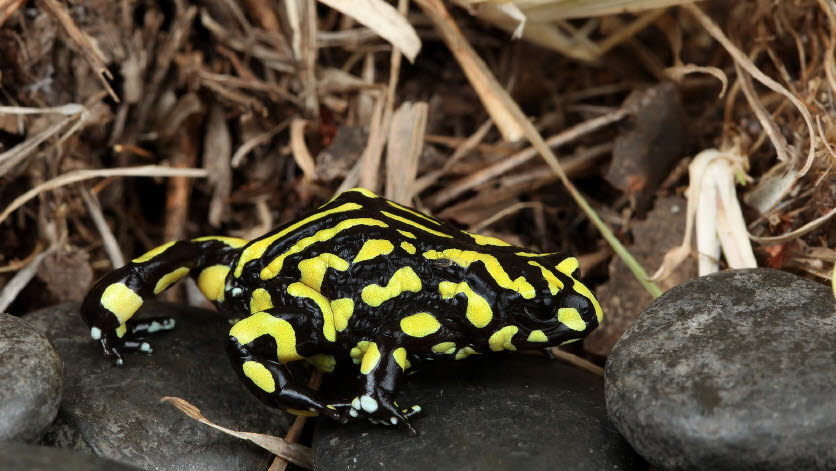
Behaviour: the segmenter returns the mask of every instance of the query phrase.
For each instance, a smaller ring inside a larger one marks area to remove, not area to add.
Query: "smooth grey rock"
[[[215,312],[170,304],[147,302],[138,315],[172,316],[178,321],[175,331],[155,334],[147,339],[154,349],[152,355],[126,354],[123,367],[117,367],[102,355],[100,349],[89,337],[89,330],[79,316],[77,303],[63,304],[29,314],[27,318],[44,328],[66,364],[65,394],[56,423],[50,429],[45,442],[51,445],[82,450],[146,469],[199,469],[204,470],[267,469],[270,461],[269,453],[247,442],[230,436],[192,420],[170,405],[159,402],[163,396],[176,396],[193,403],[209,420],[232,429],[282,436],[289,426],[286,413],[265,407],[245,389],[233,371],[224,349],[230,323]]]
[[[83,453],[74,452],[62,449],[49,447],[6,443],[0,443],[0,470],[41,471],[138,471],[141,469],[129,465]]]
[[[366,420],[342,425],[322,420],[318,423],[313,442],[315,469],[322,470],[570,470],[647,469],[642,461],[617,432],[606,416],[601,378],[562,362],[520,354],[495,354],[469,358],[461,361],[430,364],[409,377],[397,401],[403,408],[419,404],[423,412],[411,419],[421,435],[412,439],[403,430],[371,424]]]
[[[62,364],[61,360],[46,336],[30,323],[8,314],[0,314],[0,441],[12,441],[33,442],[39,439],[56,416],[62,393]]]
[[[748,470],[753,469],[836,469],[836,302],[828,287],[773,269],[751,269],[716,273],[683,284],[668,291],[648,307],[615,346],[606,366],[606,396],[609,413],[621,433],[649,462],[661,468],[677,470],[718,469]]]

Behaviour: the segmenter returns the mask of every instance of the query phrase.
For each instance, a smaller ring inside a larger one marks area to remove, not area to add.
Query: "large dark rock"
[[[150,355],[126,355],[123,367],[117,367],[103,357],[99,348],[90,340],[89,330],[79,317],[77,304],[64,304],[29,314],[27,318],[46,331],[66,365],[65,392],[58,418],[47,435],[46,444],[83,450],[147,469],[199,469],[203,470],[266,469],[270,460],[270,454],[249,443],[222,433],[192,420],[169,404],[159,403],[162,396],[176,396],[191,402],[210,420],[232,429],[280,435],[289,427],[286,413],[266,407],[245,390],[232,369],[224,349],[230,323],[214,312],[170,304],[146,303],[138,315],[174,316],[178,324],[173,332],[160,333],[148,339],[155,351]]]
[[[409,377],[398,401],[403,408],[418,403],[423,411],[411,420],[421,435],[411,439],[405,431],[371,424],[365,421],[340,425],[330,421],[320,421],[313,440],[316,469],[321,470],[535,470],[558,469],[564,470],[643,469],[641,460],[616,431],[606,415],[601,378],[559,361],[518,354],[508,355],[496,354],[470,358],[465,360],[428,365],[418,373]]]
[[[6,443],[0,443],[0,470],[39,471],[140,471],[140,469],[129,465],[83,453],[79,453],[57,448]]]
[[[10,315],[0,313],[0,441],[16,441],[33,442],[39,439],[56,416],[62,393],[62,361],[45,335],[30,323]]]
[[[624,436],[651,463],[663,469],[836,469],[836,302],[829,288],[781,271],[766,269],[720,272],[682,284],[668,292],[651,304],[618,342],[608,360],[606,371],[606,392],[608,412]]]

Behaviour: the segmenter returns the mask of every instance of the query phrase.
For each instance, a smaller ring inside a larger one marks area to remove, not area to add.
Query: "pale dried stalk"
[[[174,406],[191,418],[232,436],[250,441],[284,459],[306,469],[313,469],[312,449],[298,444],[285,442],[282,438],[263,434],[235,431],[218,425],[205,418],[200,412],[200,410],[188,402],[178,397],[163,397],[160,402],[166,402]]]
[[[121,249],[116,239],[106,221],[98,201],[87,188],[81,188],[81,194],[89,213],[93,220],[95,226],[101,235],[104,247],[112,266],[115,267],[120,267],[126,264],[125,258]]]
[[[316,180],[316,173],[314,160],[308,149],[304,139],[304,131],[308,121],[300,118],[294,118],[290,127],[290,145],[293,156],[296,163],[302,170],[304,175],[307,180],[312,181]]]
[[[421,41],[414,29],[404,16],[393,7],[382,0],[319,0],[320,2],[353,18],[358,22],[368,27],[401,51],[407,57],[409,61],[413,62],[421,47]]]
[[[449,185],[431,197],[432,205],[442,205],[483,183],[506,173],[512,169],[521,165],[537,155],[539,150],[534,147],[528,147],[517,153],[490,166]],[[615,122],[619,121],[628,115],[628,111],[623,108],[578,124],[564,130],[544,141],[549,148],[556,148],[573,141],[584,135]]]
[[[440,0],[416,0],[416,2],[431,19],[459,64],[479,98],[505,140],[514,142],[526,137],[526,133],[515,111],[509,106],[508,101],[512,101],[503,88],[496,80],[488,67],[468,43]]]
[[[408,102],[401,105],[393,116],[388,139],[386,169],[387,174],[385,195],[389,199],[404,205],[410,205],[414,194],[415,179],[418,167],[418,161],[423,149],[424,135],[426,127],[428,106],[425,102],[414,103]]]
[[[151,165],[126,168],[85,170],[77,170],[68,172],[43,183],[31,189],[11,202],[7,208],[0,215],[1,224],[10,214],[21,206],[41,193],[73,183],[93,178],[115,176],[175,177],[205,178],[209,173],[204,169],[184,168],[174,168]]]
[[[4,312],[9,305],[14,301],[19,293],[37,273],[40,264],[45,257],[53,251],[55,247],[51,247],[36,256],[24,267],[17,272],[6,284],[0,292],[0,313]]]
[[[768,137],[772,142],[777,152],[777,157],[779,161],[786,162],[790,162],[790,157],[787,153],[787,142],[785,137],[780,132],[775,122],[766,110],[758,97],[750,78],[748,74],[742,70],[739,64],[735,62],[734,66],[740,82],[740,86],[749,104]]]

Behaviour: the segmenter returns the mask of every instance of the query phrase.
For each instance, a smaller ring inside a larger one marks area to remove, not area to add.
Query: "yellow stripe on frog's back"
[[[250,261],[262,257],[268,248],[275,242],[303,226],[332,214],[360,209],[363,207],[359,204],[355,203],[347,203],[334,208],[317,212],[303,219],[268,237],[256,241],[244,248],[234,272],[234,277],[240,277],[243,272],[244,265]]]
[[[392,206],[406,212],[436,225],[441,225],[441,222],[433,219],[423,214],[408,207],[406,207],[392,201],[387,200],[387,203]]]
[[[488,272],[494,280],[500,287],[518,292],[524,299],[531,299],[535,297],[537,291],[522,275],[512,281],[500,262],[493,255],[472,251],[456,249],[446,249],[442,252],[431,250],[424,252],[423,256],[430,260],[447,259],[455,263],[464,268],[468,268],[473,262],[482,262]]]
[[[266,280],[275,277],[282,269],[285,259],[290,256],[301,252],[314,243],[328,241],[344,230],[361,225],[369,226],[388,227],[388,225],[379,220],[371,218],[357,218],[343,220],[334,226],[320,230],[313,235],[300,240],[283,253],[275,258],[265,267],[261,271],[260,275],[262,280]]]

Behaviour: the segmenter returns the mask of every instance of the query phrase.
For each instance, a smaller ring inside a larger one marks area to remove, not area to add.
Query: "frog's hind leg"
[[[246,242],[240,239],[218,238],[201,238],[188,241],[178,241],[170,242],[154,249],[102,277],[90,289],[81,306],[81,316],[91,329],[91,337],[101,343],[105,355],[113,358],[118,365],[122,363],[121,353],[128,351],[151,351],[149,344],[138,340],[146,335],[162,330],[169,330],[174,327],[174,321],[169,318],[145,319],[139,322],[129,321],[145,300],[165,290],[190,273],[197,280],[204,292],[221,290],[216,296],[222,296],[224,274],[215,267],[225,265],[227,271],[237,253]]]
[[[274,307],[252,314],[236,323],[231,329],[228,344],[228,352],[236,372],[252,393],[268,406],[286,409],[293,414],[311,416],[323,414],[337,420],[340,416],[334,407],[323,402],[316,390],[296,381],[286,364],[290,362],[305,359],[315,354],[327,356],[319,344],[310,341],[312,331],[322,330],[322,319],[298,307]]]

